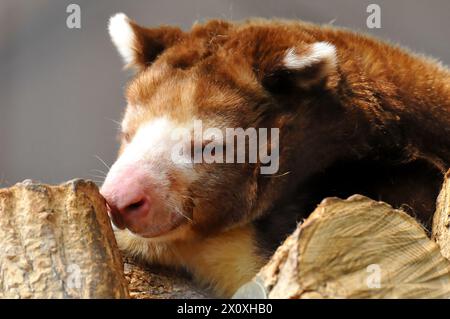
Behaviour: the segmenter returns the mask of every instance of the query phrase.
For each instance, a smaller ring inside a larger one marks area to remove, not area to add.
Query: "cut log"
[[[438,197],[436,205],[436,211],[433,218],[432,233],[432,237],[441,248],[441,252],[446,259],[450,259],[450,169],[445,176],[444,183],[441,191]]]
[[[234,297],[303,298],[450,298],[450,262],[442,256],[436,243],[428,238],[426,233],[419,223],[404,212],[393,208],[385,203],[374,201],[361,195],[355,195],[345,200],[334,198],[325,199],[310,216],[285,242],[276,252],[269,263],[261,270],[251,283],[243,286]]]
[[[93,183],[80,180],[75,180],[59,186],[47,186],[26,181],[7,189],[0,190],[0,298],[125,298],[129,297],[126,281],[123,274],[123,265],[107,213],[104,200],[98,191],[97,186]]]

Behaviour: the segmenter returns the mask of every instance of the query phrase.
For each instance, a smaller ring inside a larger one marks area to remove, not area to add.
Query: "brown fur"
[[[212,284],[220,295],[228,296],[241,284],[250,278],[278,244],[314,207],[325,196],[345,196],[361,193],[406,209],[428,226],[443,173],[450,165],[450,71],[435,61],[370,37],[339,28],[289,21],[269,21],[257,19],[242,23],[215,21],[194,25],[190,33],[167,27],[145,29],[133,24],[137,37],[135,66],[139,71],[127,89],[128,108],[125,116],[129,129],[124,135],[124,141],[131,138],[139,125],[155,117],[163,115],[181,123],[195,117],[212,127],[280,127],[280,170],[277,176],[259,175],[259,164],[200,164],[195,168],[200,178],[188,187],[174,175],[172,189],[186,197],[186,209],[194,216],[188,230],[175,240],[147,246],[153,251],[164,248],[158,258],[149,257],[152,253],[142,248],[136,249],[137,240],[118,236],[122,247],[148,257],[153,261],[185,266],[204,282]],[[295,48],[298,55],[307,54],[312,44],[321,40],[336,46],[337,66],[330,70],[319,64],[301,72],[292,72],[283,67],[282,59],[288,48]],[[244,275],[236,275],[238,267],[248,268]]]

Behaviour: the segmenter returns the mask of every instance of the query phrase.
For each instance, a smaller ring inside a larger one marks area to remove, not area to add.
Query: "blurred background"
[[[109,39],[107,28],[108,18],[116,12],[124,12],[131,18],[144,25],[175,24],[187,29],[196,21],[217,18],[237,20],[253,16],[301,19],[318,23],[331,23],[374,34],[383,38],[398,42],[418,52],[433,56],[450,65],[450,0],[370,0],[153,0],[70,0],[0,0],[0,188],[28,178],[48,183],[57,183],[76,177],[98,179],[93,169],[107,170],[99,158],[109,165],[113,163],[118,146],[116,141],[117,125],[114,121],[119,121],[125,104],[123,89],[131,73],[122,70],[122,61]],[[66,25],[66,8],[71,2],[81,6],[81,29],[69,29]],[[367,29],[366,22],[368,15],[366,8],[371,2],[381,6],[381,29]]]

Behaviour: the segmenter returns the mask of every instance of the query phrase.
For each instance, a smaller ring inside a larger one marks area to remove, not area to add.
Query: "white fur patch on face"
[[[124,152],[119,160],[130,162],[143,162],[141,161],[158,165],[160,161],[170,160],[171,148],[174,144],[171,140],[171,132],[178,127],[171,121],[164,117],[160,117],[140,126],[130,144],[126,146]]]
[[[315,65],[316,64],[325,62],[326,66],[331,68],[335,67],[337,58],[336,57],[336,50],[335,46],[327,42],[317,42],[312,44],[309,52],[303,55],[299,55],[295,52],[295,48],[291,48],[287,50],[286,54],[283,60],[284,66],[289,69],[298,70]]]
[[[135,53],[133,48],[135,40],[135,36],[132,27],[130,26],[128,17],[123,13],[118,13],[110,18],[109,23],[108,30],[112,41],[118,50],[123,59],[126,64],[129,64],[134,61]]]
[[[161,185],[167,184],[167,172],[176,171],[180,174],[183,174],[185,179],[188,180],[194,179],[195,175],[192,169],[192,163],[183,162],[183,163],[175,163],[172,159],[172,153],[174,148],[180,141],[173,138],[173,132],[181,129],[189,131],[191,127],[181,127],[176,123],[165,117],[159,117],[141,125],[130,143],[126,145],[122,154],[114,164],[110,172],[111,173],[129,165],[133,165],[137,164],[148,168],[149,172],[156,181]],[[124,120],[122,125],[125,129],[128,123]]]

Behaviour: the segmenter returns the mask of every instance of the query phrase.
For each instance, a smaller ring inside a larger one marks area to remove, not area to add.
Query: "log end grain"
[[[450,263],[442,255],[436,243],[428,238],[426,232],[418,222],[401,210],[394,209],[386,203],[374,201],[361,195],[355,195],[345,200],[334,198],[325,199],[310,216],[285,242],[276,252],[269,263],[261,270],[250,285],[259,285],[268,298],[450,298]],[[256,288],[248,290],[254,294]],[[241,291],[240,297],[245,297]]]

